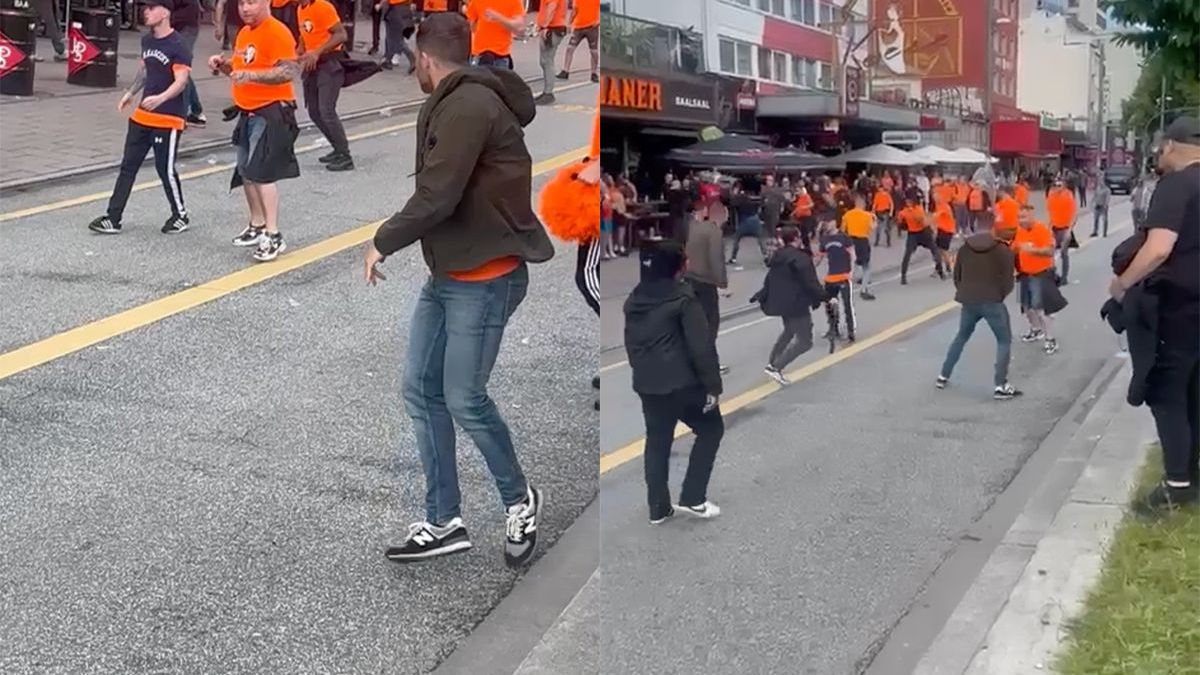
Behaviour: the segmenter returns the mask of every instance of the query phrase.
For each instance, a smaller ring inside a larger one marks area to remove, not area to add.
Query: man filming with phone
[[[644,457],[650,524],[660,524],[678,513],[705,519],[717,516],[721,509],[707,499],[707,489],[724,428],[718,402],[722,386],[716,349],[703,308],[690,285],[682,280],[686,265],[683,247],[674,241],[660,241],[642,246],[640,257],[640,281],[625,302],[624,344],[632,373],[633,389],[641,399],[646,428]],[[693,431],[695,438],[678,503],[672,504],[668,484],[670,457],[675,427],[680,420]]]

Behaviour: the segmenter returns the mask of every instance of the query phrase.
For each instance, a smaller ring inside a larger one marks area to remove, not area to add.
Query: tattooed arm
[[[297,60],[281,60],[273,68],[262,70],[242,70],[234,73],[234,78],[239,81],[250,82],[256,82],[266,84],[279,84],[292,81],[301,74],[301,68]]]
[[[146,71],[144,62],[139,64],[139,68],[130,86],[123,95],[118,103],[118,110],[123,111],[136,95],[144,88],[146,77]]]

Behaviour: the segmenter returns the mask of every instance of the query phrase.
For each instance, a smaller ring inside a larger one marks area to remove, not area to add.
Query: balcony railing
[[[611,13],[603,13],[601,25],[601,49],[603,62],[606,67],[643,69],[691,74],[705,73],[703,41],[700,33]]]

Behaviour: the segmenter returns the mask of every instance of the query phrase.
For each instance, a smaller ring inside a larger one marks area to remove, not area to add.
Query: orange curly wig
[[[588,158],[565,167],[558,172],[543,189],[539,197],[539,211],[544,223],[551,234],[563,241],[580,244],[597,239],[600,233],[600,184],[592,185],[578,179],[578,174],[587,163],[596,160]]]

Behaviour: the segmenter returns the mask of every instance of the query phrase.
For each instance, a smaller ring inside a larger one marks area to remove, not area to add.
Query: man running
[[[826,308],[829,330],[825,337],[838,335],[840,329],[832,303],[841,302],[847,330],[846,337],[849,342],[855,342],[855,314],[853,304],[853,291],[851,278],[853,265],[853,241],[839,228],[834,220],[823,222],[819,259],[826,260],[825,288]]]
[[[845,213],[842,218],[843,229],[853,243],[855,261],[861,286],[860,296],[865,300],[876,300],[875,296],[870,291],[871,232],[876,226],[876,221],[874,215],[865,209],[865,199],[861,196],[856,196],[854,200],[854,207]]]
[[[937,199],[934,208],[933,219],[936,230],[935,243],[942,261],[943,269],[952,270],[954,265],[951,250],[953,240],[958,229],[954,212],[948,199]]]
[[[901,285],[907,285],[907,275],[912,254],[919,248],[924,248],[930,251],[934,263],[937,276],[941,278],[945,278],[942,255],[935,247],[933,235],[927,221],[927,216],[919,201],[920,195],[914,195],[907,198],[906,208],[902,210],[899,216],[900,221],[906,232],[905,250],[901,262]]]
[[[1055,243],[1060,255],[1061,261],[1058,284],[1063,285],[1068,284],[1069,270],[1069,254],[1071,235],[1078,213],[1078,208],[1073,192],[1065,186],[1062,180],[1056,180],[1046,199],[1046,206]]]
[[[261,262],[273,261],[287,248],[278,227],[279,197],[276,181],[300,176],[299,166],[295,156],[294,143],[299,132],[295,117],[295,98],[292,82],[301,70],[296,58],[296,44],[287,26],[269,14],[269,0],[239,0],[239,15],[244,25],[236,37],[233,57],[214,55],[207,61],[211,70],[225,74],[232,79],[232,99],[240,114],[233,135],[233,142],[237,149],[237,164],[231,187],[243,186],[249,212],[249,222],[243,231],[233,239],[233,245],[241,247],[255,247],[253,258]]]
[[[329,171],[346,171],[355,169],[345,131],[336,109],[344,78],[342,63],[343,49],[347,39],[347,32],[333,4],[327,0],[300,0],[298,16],[301,32],[301,51],[299,62],[304,71],[303,86],[306,107],[312,121],[332,146],[331,152],[319,158]]]
[[[365,270],[368,284],[384,278],[377,267],[388,257],[419,241],[430,273],[419,294],[409,330],[403,394],[427,482],[425,519],[410,526],[406,540],[386,551],[388,559],[405,562],[437,557],[471,547],[461,516],[456,454],[455,422],[472,437],[495,480],[506,515],[505,561],[513,567],[525,564],[534,554],[544,495],[529,483],[519,463],[511,434],[487,388],[508,321],[525,298],[529,281],[528,263],[549,261],[555,249],[531,207],[532,162],[523,131],[537,112],[529,87],[512,71],[468,67],[471,48],[470,26],[462,14],[442,13],[427,17],[416,30],[417,78],[423,92],[429,95],[420,110],[414,191],[404,208],[383,223],[366,251]]]
[[[482,66],[512,70],[515,66],[511,55],[513,36],[523,34],[525,29],[525,7],[521,0],[471,0],[466,9],[466,17],[470,21],[472,33],[472,56],[478,65]]]
[[[153,148],[156,167],[172,213],[160,230],[166,234],[181,233],[189,228],[189,219],[183,199],[182,188],[175,162],[180,132],[185,128],[187,105],[184,95],[190,76],[192,56],[180,34],[171,27],[170,23],[173,0],[150,0],[143,8],[144,23],[151,30],[141,37],[141,65],[129,88],[122,96],[117,105],[119,111],[124,111],[135,96],[142,92],[142,98],[131,115],[128,124],[123,157],[116,184],[108,204],[107,213],[88,224],[89,229],[100,234],[119,234],[122,230],[122,218],[137,175],[147,153]]]
[[[536,22],[539,40],[539,58],[543,76],[543,92],[534,100],[540,105],[555,103],[555,60],[558,48],[567,32],[567,20],[568,0],[543,0],[539,7]]]
[[[1054,283],[1054,235],[1050,228],[1035,219],[1032,206],[1022,209],[1020,225],[1015,235],[1012,246],[1017,255],[1017,269],[1020,274],[1020,304],[1029,324],[1029,331],[1022,337],[1022,341],[1028,343],[1043,340],[1045,354],[1054,354],[1058,349],[1057,341],[1052,336],[1051,316],[1046,312],[1046,298]]]
[[[791,226],[780,228],[779,235],[782,246],[771,257],[762,290],[751,301],[758,300],[764,315],[781,317],[783,329],[771,350],[764,372],[783,387],[790,383],[782,371],[792,362],[813,347],[811,310],[817,308],[825,298],[825,292],[819,280],[810,254],[803,248],[799,230]]]
[[[682,281],[686,258],[677,242],[665,241],[644,246],[641,250],[640,280],[624,303],[624,341],[632,375],[633,388],[641,400],[646,427],[644,465],[650,524],[660,524],[678,513],[706,519],[718,516],[722,510],[707,498],[708,485],[725,426],[718,405],[722,384],[715,347],[702,309],[688,285]],[[693,431],[695,437],[678,503],[672,504],[668,480],[671,451],[677,424],[681,421]]]
[[[1014,288],[1014,255],[1007,243],[997,239],[991,227],[967,238],[957,256],[953,274],[956,291],[955,300],[961,304],[959,329],[951,343],[935,384],[938,389],[945,388],[966,344],[981,319],[987,323],[997,342],[993,384],[993,399],[1006,400],[1022,394],[1008,382],[1012,335],[1009,313],[1004,301]]]
[[[574,6],[571,23],[572,32],[565,55],[563,70],[558,73],[558,78],[564,80],[568,79],[574,54],[579,45],[586,39],[590,55],[591,73],[590,77],[592,82],[599,82],[599,46],[600,0],[573,0]]]

